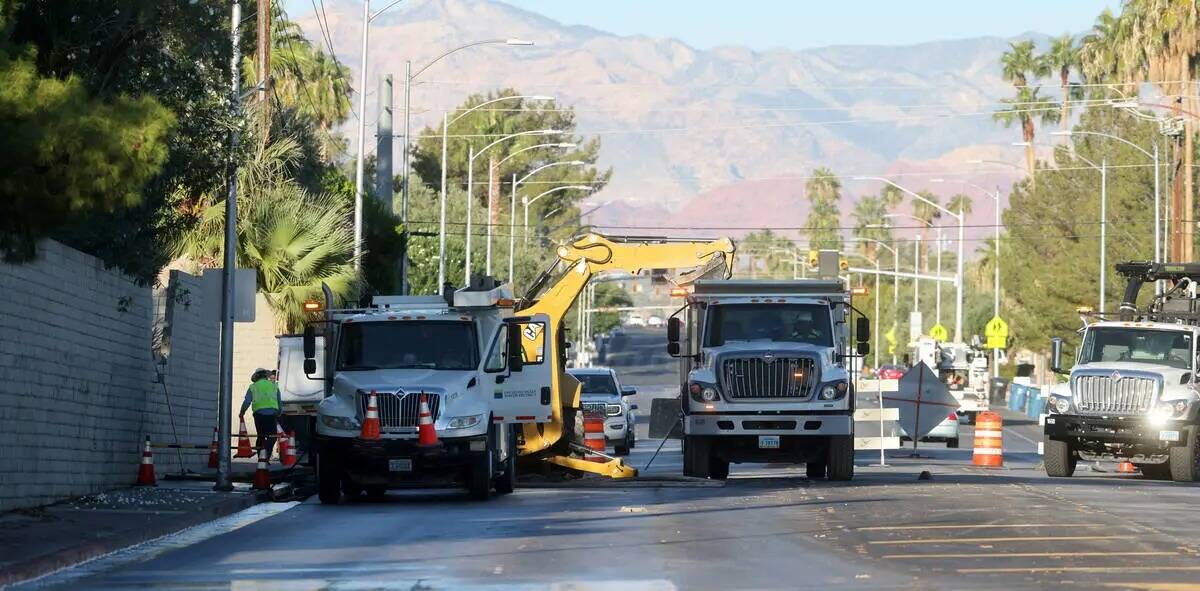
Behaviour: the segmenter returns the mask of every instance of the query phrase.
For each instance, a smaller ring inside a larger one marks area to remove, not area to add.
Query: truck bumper
[[[355,438],[338,438],[318,436],[316,440],[321,462],[337,466],[350,479],[361,484],[399,485],[405,483],[434,483],[459,481],[467,468],[484,459],[486,452],[487,435],[477,437],[442,439],[438,447],[420,447],[415,440],[384,439],[368,441]]]
[[[1196,429],[1196,425],[1177,421],[1169,421],[1161,425],[1150,425],[1142,418],[1108,418],[1053,414],[1046,417],[1044,433],[1049,439],[1078,442],[1084,450],[1090,445],[1099,447],[1108,444],[1122,444],[1154,449],[1166,450],[1170,447],[1186,444],[1191,430]]]
[[[821,415],[734,415],[712,414],[692,414],[685,417],[684,433],[688,435],[718,436],[725,435],[774,435],[797,436],[849,436],[853,434],[853,419],[850,414],[842,415],[825,414]]]

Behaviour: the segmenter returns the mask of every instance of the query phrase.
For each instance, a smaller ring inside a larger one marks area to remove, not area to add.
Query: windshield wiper
[[[365,371],[376,370],[381,369],[377,366],[369,365],[344,365],[339,367],[339,371]]]

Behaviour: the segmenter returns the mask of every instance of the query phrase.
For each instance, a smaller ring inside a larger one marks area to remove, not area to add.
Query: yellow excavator
[[[580,456],[582,415],[580,410],[580,382],[566,372],[566,329],[564,320],[568,311],[591,280],[599,274],[612,271],[622,271],[634,274],[647,269],[677,269],[675,283],[681,285],[720,273],[727,279],[732,273],[735,248],[729,237],[711,240],[686,240],[655,238],[611,237],[589,232],[556,249],[558,260],[537,279],[522,299],[516,303],[516,316],[544,318],[546,322],[545,335],[537,339],[537,347],[553,365],[550,386],[552,417],[548,422],[524,424],[517,444],[520,455],[527,459],[535,459],[573,470],[598,474],[614,478],[629,478],[637,475],[637,471],[615,458],[603,463],[586,460]],[[522,346],[528,349],[536,345],[534,339],[525,339]]]

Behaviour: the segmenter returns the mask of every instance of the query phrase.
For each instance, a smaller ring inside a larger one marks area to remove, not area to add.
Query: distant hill
[[[582,26],[569,26],[495,0],[407,0],[376,20],[371,31],[367,121],[374,121],[374,92],[380,72],[402,76],[406,58],[419,66],[449,48],[474,40],[515,37],[535,40],[534,47],[483,46],[459,52],[428,70],[413,91],[415,129],[432,122],[471,92],[512,87],[528,93],[549,94],[577,109],[581,132],[603,138],[602,164],[614,167],[613,183],[593,200],[614,202],[595,213],[594,222],[618,225],[645,225],[647,219],[672,219],[668,226],[802,226],[806,210],[802,177],[822,164],[844,175],[910,174],[905,182],[949,196],[961,187],[930,184],[928,179],[955,171],[980,171],[968,159],[998,159],[1019,164],[1022,154],[1010,145],[1019,132],[1000,127],[990,118],[997,101],[1012,92],[999,76],[998,57],[1007,46],[1006,39],[984,38],[942,41],[909,46],[842,46],[800,51],[757,52],[740,46],[699,51],[677,40],[615,35]],[[356,70],[359,63],[361,0],[324,0],[330,37],[342,62]],[[1007,188],[1015,173],[1000,168],[991,174],[970,177],[977,184]],[[983,194],[967,189],[976,201],[974,223],[992,223],[992,205]],[[845,181],[847,216],[858,193],[878,190],[877,184]],[[298,19],[312,40],[322,42],[316,19],[310,14]],[[797,36],[821,22],[796,22]]]

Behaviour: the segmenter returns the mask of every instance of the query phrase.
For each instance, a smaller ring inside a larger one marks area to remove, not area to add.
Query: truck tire
[[[509,456],[504,462],[503,473],[495,477],[494,482],[494,486],[497,494],[502,495],[511,494],[515,489],[517,477],[517,459],[518,451],[516,445],[516,440],[515,427],[507,429],[507,435],[509,439]]]
[[[357,500],[361,495],[364,487],[350,480],[348,477],[342,477],[342,491],[346,498],[351,501]]]
[[[1043,462],[1046,474],[1051,477],[1071,477],[1075,471],[1078,459],[1069,442],[1047,438],[1044,438]]]
[[[806,476],[810,479],[821,479],[826,477],[827,465],[823,462],[817,462],[807,462],[805,466]]]
[[[728,478],[730,467],[730,462],[711,452],[710,448],[709,476],[714,479],[723,480]]]
[[[379,501],[385,498],[387,490],[387,486],[383,485],[369,485],[364,487],[368,500],[375,501]]]
[[[1200,479],[1200,435],[1196,426],[1191,426],[1186,445],[1170,448],[1169,461],[1171,479],[1177,482],[1193,482]]]
[[[322,504],[334,505],[339,503],[341,496],[341,477],[340,472],[326,462],[323,455],[317,454],[317,461],[318,498]]]
[[[829,438],[827,454],[827,478],[831,481],[848,481],[853,478],[854,468],[854,441],[852,436],[833,436]]]
[[[489,444],[489,449],[477,459],[473,463],[468,469],[467,487],[472,500],[485,501],[491,498],[493,483],[494,451]]]
[[[684,465],[684,476],[700,478],[708,478],[710,469],[710,443],[704,436],[685,436],[683,443]]]
[[[1142,473],[1144,478],[1154,480],[1171,480],[1172,478],[1169,460],[1168,462],[1156,464],[1134,464]]]

